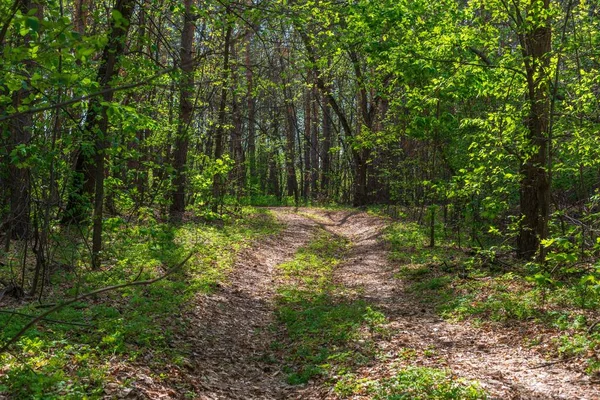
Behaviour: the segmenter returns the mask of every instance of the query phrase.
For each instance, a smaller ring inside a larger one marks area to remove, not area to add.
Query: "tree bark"
[[[173,153],[173,167],[175,174],[173,185],[172,200],[170,210],[170,218],[173,220],[180,220],[182,215],[185,210],[186,176],[186,169],[189,144],[189,132],[192,121],[193,113],[193,90],[194,82],[193,45],[195,28],[194,19],[192,13],[192,0],[184,0],[185,11],[184,18],[184,24],[182,32],[180,54],[180,59],[182,74],[182,79],[180,85],[180,101],[178,126]]]
[[[256,102],[254,96],[254,78],[252,60],[252,34],[250,29],[246,36],[245,51],[245,57],[246,79],[247,89],[248,127],[247,147],[249,176],[252,184],[256,173]]]
[[[327,97],[328,96],[322,95],[323,123],[323,139],[322,154],[321,185],[321,193],[327,197],[329,194],[329,190],[331,163],[331,156],[330,152],[332,140],[331,135],[332,127],[330,107]]]
[[[106,106],[102,105],[102,102],[108,103],[113,100],[113,91],[107,91],[102,97],[102,101],[97,97],[93,98],[88,104],[88,114],[84,128],[94,139],[94,145],[95,153],[93,159],[88,161],[82,151],[79,155],[87,162],[87,171],[92,178],[95,188],[93,208],[92,259],[92,266],[97,269],[100,265],[100,255],[102,248],[102,234],[105,164],[105,152],[109,145],[108,130],[109,123]],[[101,89],[109,89],[113,78],[118,72],[118,59],[124,52],[126,39],[135,3],[135,0],[118,0],[113,9],[120,14],[122,21],[113,17],[108,42],[104,48],[98,73],[98,81]]]
[[[311,118],[312,114],[311,99],[311,91],[307,89],[304,94],[304,171],[302,197],[307,201],[311,195],[311,180],[312,176],[311,171],[313,167],[311,164],[312,159],[311,158],[311,134],[312,122]]]
[[[311,110],[312,114],[310,138],[311,137],[310,155],[311,171],[310,169],[311,193],[312,198],[315,198],[318,193],[319,163],[319,118],[318,97],[319,93],[317,88],[314,85],[312,89]]]
[[[227,96],[229,89],[228,83],[230,71],[229,61],[231,42],[232,26],[228,21],[225,34],[222,77],[223,77],[218,115],[218,120],[215,135],[215,159],[219,159],[223,156],[224,150],[224,144],[223,144],[225,132],[226,114]],[[213,197],[212,212],[217,213],[223,196],[223,178],[218,174],[216,174],[213,179]],[[228,9],[226,13],[226,19],[229,14],[229,10]]]
[[[27,167],[16,165],[10,158],[13,151],[17,150],[19,146],[26,145],[31,141],[32,114],[23,114],[8,122],[10,135],[7,152],[9,157],[8,168],[8,181],[10,209],[6,226],[9,232],[9,237],[18,240],[24,239],[31,234],[30,203],[30,171]],[[15,4],[23,15],[27,15],[30,10],[37,9],[36,17],[40,20],[43,16],[40,5],[27,0],[17,0]],[[12,104],[15,109],[19,108],[31,93],[28,89],[22,88],[12,93]],[[28,47],[31,40],[30,34],[23,36],[23,46]],[[34,67],[33,60],[26,60],[25,64],[30,72]],[[18,151],[16,156],[19,160]]]
[[[520,191],[520,203],[522,219],[519,232],[517,253],[520,258],[531,259],[537,254],[540,261],[545,257],[541,243],[548,235],[548,224],[550,212],[550,186],[547,166],[549,139],[550,104],[549,85],[549,69],[551,46],[551,30],[550,21],[546,18],[535,26],[529,27],[520,36],[527,80],[528,98],[530,109],[527,123],[528,133],[528,140],[526,152],[532,150],[532,154],[527,155],[520,169],[521,174]],[[544,0],[541,12],[548,12],[550,5],[550,0]],[[537,10],[538,1],[532,0],[530,6],[532,10]],[[542,17],[534,15],[534,20]]]

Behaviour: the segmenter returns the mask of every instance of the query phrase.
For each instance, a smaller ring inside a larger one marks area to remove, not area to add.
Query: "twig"
[[[47,318],[43,318],[42,321],[53,323],[67,325],[71,325],[85,327],[90,327],[93,325],[89,324],[76,322],[71,322]],[[26,314],[11,310],[0,310],[0,313],[7,314],[16,315],[31,318],[36,318],[36,316],[34,315]]]
[[[45,319],[48,315],[85,298],[106,292],[127,287],[149,285],[164,279],[185,265],[194,254],[196,252],[192,251],[183,261],[170,269],[164,274],[156,278],[142,281],[136,281],[110,286],[102,288],[86,293],[67,301],[60,303],[44,312],[30,321],[16,334],[0,348],[0,354],[2,354],[21,337],[24,333],[41,320]]]
[[[530,369],[537,369],[542,368],[553,365],[562,363],[567,362],[575,358],[576,358],[576,356],[572,356],[563,359],[551,362],[544,363],[536,365],[537,366],[530,367]]]

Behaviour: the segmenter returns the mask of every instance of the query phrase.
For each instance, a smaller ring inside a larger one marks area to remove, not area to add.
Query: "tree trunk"
[[[304,171],[302,197],[307,201],[311,195],[311,177],[312,179],[311,171],[312,169],[311,160],[311,130],[312,126],[311,117],[312,112],[311,101],[311,90],[305,90],[304,99]]]
[[[322,95],[323,121],[323,139],[322,154],[321,185],[321,193],[327,197],[329,194],[329,188],[330,178],[329,178],[331,167],[331,156],[330,152],[332,140],[331,135],[331,113],[327,96]]]
[[[85,124],[85,131],[90,133],[94,138],[95,152],[93,165],[88,164],[88,168],[92,169],[95,187],[93,215],[92,264],[94,268],[98,268],[100,264],[100,255],[102,248],[102,221],[103,217],[105,152],[109,145],[107,108],[103,106],[101,100],[95,96],[88,104],[88,114]],[[123,19],[120,21],[112,20],[109,40],[104,49],[98,73],[99,86],[104,89],[109,89],[111,80],[118,72],[118,59],[123,53],[131,18],[135,4],[134,0],[118,0],[113,9],[119,12]],[[113,92],[107,91],[102,97],[102,101],[108,103],[113,100]]]
[[[252,53],[251,42],[252,44],[252,32],[250,29],[246,36],[245,61],[246,75],[247,91],[248,125],[247,151],[248,155],[249,173],[251,184],[256,177],[256,126],[256,103],[253,92],[254,90],[254,81],[252,61],[251,57]]]
[[[184,0],[185,11],[184,18],[184,24],[182,32],[180,54],[181,69],[183,75],[180,85],[180,103],[178,127],[173,154],[173,166],[175,177],[173,184],[172,201],[170,209],[170,218],[173,220],[180,220],[185,208],[186,176],[186,170],[189,141],[189,132],[192,121],[193,111],[193,89],[194,83],[193,46],[195,27],[192,12],[192,0]]]
[[[521,166],[520,203],[522,217],[518,240],[518,257],[531,260],[537,253],[540,260],[544,259],[544,252],[540,244],[548,235],[548,223],[550,212],[550,190],[549,177],[547,168],[550,112],[549,79],[549,69],[551,46],[551,29],[549,20],[545,19],[542,23],[528,30],[520,36],[523,51],[528,90],[528,99],[530,107],[529,116],[527,123],[528,133],[528,147],[533,150]],[[548,12],[551,0],[543,0],[543,7],[539,12]],[[537,10],[538,1],[532,0],[530,6],[532,10]]]
[[[9,157],[8,168],[9,208],[7,227],[10,237],[17,240],[24,239],[31,234],[31,226],[30,211],[31,207],[30,172],[29,168],[16,165],[10,160],[12,152],[20,146],[27,145],[31,140],[32,118],[31,114],[23,114],[9,121],[8,129],[10,133],[7,153]],[[30,10],[37,9],[36,16],[40,21],[43,17],[42,5],[26,0],[20,0],[15,3],[23,15],[27,15]],[[19,108],[30,95],[30,90],[22,88],[12,93],[12,104],[15,109]],[[35,65],[32,60],[26,60],[25,64],[28,71],[32,71]],[[23,46],[28,47],[31,39],[30,34],[23,36]],[[19,151],[16,155],[19,160]]]
[[[367,194],[367,172],[368,166],[366,162],[365,151],[359,152],[355,150],[353,152],[354,164],[354,189],[353,206],[358,207],[366,205],[368,203]]]
[[[86,219],[88,212],[88,199],[99,187],[100,189],[94,197],[94,212],[93,219],[94,223],[93,246],[97,250],[92,253],[98,253],[101,246],[101,241],[99,237],[101,235],[104,171],[105,150],[109,143],[107,135],[108,123],[106,112],[106,107],[101,104],[105,102],[111,102],[113,98],[113,92],[107,91],[100,97],[94,97],[89,100],[87,108],[87,113],[83,131],[88,137],[83,139],[94,142],[94,157],[84,151],[83,146],[78,151],[76,162],[63,222],[68,223],[79,223]],[[118,72],[117,60],[123,54],[126,39],[135,3],[133,0],[118,0],[113,9],[121,13],[122,21],[112,21],[107,43],[104,48],[99,69],[97,75],[99,86],[102,90],[110,89],[110,82]]]
[[[310,175],[311,190],[312,198],[315,198],[318,193],[319,161],[319,124],[318,95],[318,90],[315,85],[312,90],[312,98],[311,104],[312,112],[311,129],[310,162],[311,166]]]
[[[287,103],[285,108],[286,112],[286,119],[287,123],[286,128],[286,150],[285,159],[286,173],[287,181],[286,179],[287,195],[289,196],[293,196],[296,203],[298,203],[298,186],[295,168],[295,121],[293,107],[289,99],[285,101]]]
[[[232,25],[228,22],[225,35],[223,62],[222,70],[223,81],[221,91],[220,101],[218,113],[218,119],[215,137],[215,159],[219,159],[223,156],[224,148],[223,140],[224,141],[226,117],[227,94],[229,89],[228,84],[230,70],[229,61],[232,30]],[[212,212],[217,213],[222,200],[223,180],[219,174],[216,174],[213,179],[213,197]],[[229,14],[229,10],[228,9],[226,13],[226,19]]]
[[[75,31],[82,35],[85,33],[86,28],[89,9],[88,0],[75,0],[75,9],[73,17],[73,23]]]

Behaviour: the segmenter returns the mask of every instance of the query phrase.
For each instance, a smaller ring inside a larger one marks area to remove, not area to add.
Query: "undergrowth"
[[[368,398],[376,400],[426,399],[431,400],[464,400],[487,399],[486,393],[476,383],[457,378],[446,370],[424,367],[405,367],[397,370],[392,376],[379,379],[360,379],[354,376],[347,376],[338,382],[335,389],[338,394],[345,397],[356,395],[368,396]]]
[[[527,324],[535,337],[525,339],[530,346],[543,341],[552,343],[550,356],[580,356],[587,359],[589,374],[600,369],[600,362],[595,350],[600,347],[600,333],[593,324],[600,319],[597,309],[600,304],[600,291],[596,289],[597,279],[589,277],[589,272],[582,274],[581,270],[567,268],[567,264],[542,266],[532,263],[525,263],[509,258],[500,259],[501,249],[493,247],[489,250],[459,249],[441,236],[436,238],[436,247],[428,248],[429,237],[426,229],[414,223],[400,221],[390,224],[384,236],[390,248],[390,258],[398,264],[396,277],[408,282],[408,291],[424,303],[433,305],[440,315],[450,320],[468,320],[475,324],[503,324],[508,326],[515,323]],[[553,276],[547,271],[552,266]]]
[[[22,336],[10,352],[0,355],[0,394],[9,394],[11,399],[67,399],[100,398],[106,395],[104,390],[107,383],[117,381],[122,387],[132,384],[114,375],[114,365],[124,363],[133,367],[141,359],[153,372],[155,380],[167,379],[166,370],[181,368],[186,362],[189,351],[184,340],[186,330],[191,329],[186,321],[185,313],[191,299],[198,294],[211,292],[221,281],[226,280],[235,258],[235,254],[252,239],[276,232],[280,227],[267,212],[247,208],[242,219],[228,221],[221,226],[208,223],[186,223],[177,226],[156,221],[151,214],[141,215],[139,221],[127,224],[123,219],[115,218],[106,222],[107,241],[105,257],[108,261],[100,271],[86,270],[75,245],[56,253],[58,264],[71,263],[72,267],[59,269],[50,278],[54,289],[43,302],[51,304],[98,288],[139,279],[150,279],[159,276],[190,253],[195,254],[180,271],[163,280],[149,286],[127,288],[87,299],[64,308],[49,317],[53,319],[79,325],[42,322]],[[0,314],[0,346],[14,335],[29,319],[12,314]],[[38,303],[21,304],[14,311],[32,315],[39,314]]]

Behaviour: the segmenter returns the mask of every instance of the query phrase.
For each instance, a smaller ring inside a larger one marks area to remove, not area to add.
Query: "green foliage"
[[[336,385],[336,392],[344,396],[350,396],[355,394],[366,395],[373,399],[382,400],[423,399],[484,399],[488,398],[484,390],[480,388],[478,384],[457,378],[447,371],[438,369],[423,367],[407,367],[396,372],[393,376],[376,380],[362,379],[357,379],[351,376],[345,378]]]

